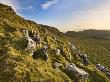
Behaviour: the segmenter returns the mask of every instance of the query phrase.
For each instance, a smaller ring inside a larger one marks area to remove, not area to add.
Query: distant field
[[[105,39],[93,38],[86,38],[88,37],[84,38],[85,37],[77,38],[73,38],[75,37],[71,38],[68,38],[68,40],[74,43],[77,47],[79,49],[83,52],[88,54],[89,58],[91,61],[91,63],[97,64],[95,63],[100,63],[107,67],[109,67],[110,70],[110,40],[109,39]]]

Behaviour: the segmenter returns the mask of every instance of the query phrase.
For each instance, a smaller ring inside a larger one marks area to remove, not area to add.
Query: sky
[[[7,5],[12,6],[12,7],[17,13],[18,14],[26,19],[34,21],[41,24],[48,25],[58,28],[59,30],[63,32],[75,30],[92,29],[110,30],[110,0],[0,0],[0,3],[6,4]]]

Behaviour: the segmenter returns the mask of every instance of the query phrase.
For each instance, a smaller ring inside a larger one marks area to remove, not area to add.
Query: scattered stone
[[[53,62],[52,65],[53,68],[56,69],[58,69],[61,65],[62,67],[62,64],[57,62]]]
[[[26,52],[27,50],[30,54],[30,56],[32,56],[34,51],[36,47],[36,43],[29,37],[26,38],[26,39],[28,43],[27,44]]]
[[[71,50],[76,50],[77,49],[74,44],[70,43],[69,44]]]
[[[56,49],[56,55],[59,56],[60,54],[60,49]]]
[[[23,34],[25,38],[29,37],[29,33],[28,30],[24,30],[26,29],[22,30]]]
[[[96,64],[96,68],[102,72],[106,73],[109,72],[108,68],[106,68],[100,64]]]
[[[45,61],[46,60],[47,62],[48,58],[48,52],[47,54],[48,46],[46,44],[44,47],[40,49],[40,53],[41,53]]]
[[[34,59],[41,58],[47,61],[48,60],[48,56],[47,49],[48,51],[48,46],[44,46],[44,47],[40,49],[33,52],[33,57]]]
[[[79,79],[83,80],[83,81],[87,79],[88,79],[89,74],[83,70],[76,67],[74,63],[71,63],[67,65],[66,68],[69,72],[73,74]]]
[[[28,44],[27,49],[35,49],[36,45],[35,41],[34,41],[29,37],[27,38]]]
[[[106,74],[106,75],[110,80],[110,73],[109,69],[105,67],[100,64],[96,64],[96,68],[102,72]]]
[[[33,40],[37,43],[35,44],[39,44],[41,41],[40,35],[35,31],[33,31]]]
[[[89,63],[88,59],[87,54],[82,55],[80,56],[84,65],[88,65]]]

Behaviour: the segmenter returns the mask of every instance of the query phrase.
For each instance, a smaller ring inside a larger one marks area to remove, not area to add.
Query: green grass
[[[88,54],[90,61],[95,64],[100,63],[106,67],[110,67],[110,63],[109,65],[110,61],[109,58],[110,60],[110,51],[109,50],[110,46],[109,42],[110,44],[110,40],[104,39],[105,40],[100,39],[88,38],[67,38],[76,45],[78,49],[79,49],[83,52]]]
[[[17,15],[16,14],[13,10],[10,9],[10,7],[3,5],[0,4],[0,11],[3,11],[1,12],[0,13],[0,82],[32,82],[36,81],[43,82],[41,81],[50,82],[73,82],[77,81],[75,79],[70,77],[74,75],[67,75],[66,71],[65,70],[65,65],[68,63],[72,62],[76,63],[77,66],[83,69],[88,72],[89,72],[90,76],[87,82],[96,82],[100,81],[104,82],[108,82],[110,81],[106,80],[107,77],[103,74],[98,72],[98,70],[90,70],[94,68],[94,66],[89,67],[85,67],[82,65],[77,65],[77,62],[80,62],[75,60],[74,56],[75,54],[71,52],[70,48],[68,46],[68,42],[64,36],[62,34],[60,35],[53,33],[53,30],[47,29],[50,26],[45,26],[39,25],[31,21],[27,20],[24,19]],[[36,50],[38,50],[42,47],[44,46],[44,42],[47,42],[49,46],[48,55],[49,53],[49,58],[47,62],[45,60],[44,61],[42,57],[37,59],[33,59],[25,49],[27,43],[25,38],[24,38],[22,33],[21,31],[22,29],[26,29],[30,31],[33,30],[39,31],[41,37],[43,42],[41,43],[41,47],[39,46],[36,47]],[[88,51],[88,48],[86,48],[84,43],[77,39],[75,39],[76,43],[78,41],[80,42],[74,44],[84,52]],[[59,70],[55,69],[53,69],[51,63],[54,61],[60,62],[63,65]],[[55,54],[53,51],[55,47],[61,48],[62,46],[63,50],[60,56],[55,56]],[[102,44],[106,47],[104,47],[99,49],[101,51],[106,48],[108,49],[108,52],[106,52],[105,57],[107,57],[109,52],[109,45]],[[95,54],[94,56],[89,55],[90,58],[91,56],[91,62],[93,62]],[[70,61],[69,56],[71,55],[73,59],[72,61]],[[93,48],[98,46],[93,43],[92,42]],[[97,56],[98,52],[98,48],[96,51],[94,49],[94,53],[95,51]],[[56,40],[52,37],[55,36],[56,36],[58,40]],[[8,11],[5,10],[9,9],[8,10]],[[89,42],[88,45],[89,47]],[[72,54],[67,54],[70,53]],[[58,31],[57,29],[56,31]],[[95,42],[97,42],[96,40]],[[106,63],[105,61],[104,63]],[[107,41],[106,42],[107,44]],[[104,58],[103,59],[104,61]],[[97,77],[94,77],[95,76]]]

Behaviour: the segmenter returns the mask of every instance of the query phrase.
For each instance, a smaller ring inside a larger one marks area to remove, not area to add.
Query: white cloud
[[[29,6],[29,9],[33,9],[33,6]]]
[[[47,9],[54,4],[55,4],[59,1],[57,0],[50,0],[48,1],[41,5],[41,6],[43,9]]]

